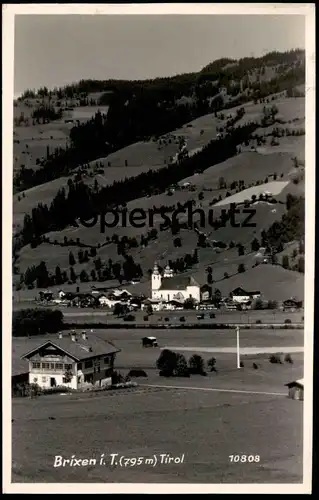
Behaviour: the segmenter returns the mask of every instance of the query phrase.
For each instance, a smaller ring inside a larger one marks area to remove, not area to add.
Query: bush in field
[[[270,363],[275,364],[282,364],[281,356],[278,354],[275,354],[271,355],[269,359]]]
[[[214,371],[216,371],[216,358],[213,357],[211,358],[207,361],[207,365],[211,372]]]
[[[189,360],[189,370],[191,374],[199,374],[201,375],[205,373],[204,366],[204,361],[202,357],[200,355],[194,354]]]
[[[176,353],[168,349],[164,349],[161,353],[156,363],[157,369],[160,370],[160,374],[164,376],[172,376],[176,367]]]
[[[288,363],[293,364],[293,362],[292,358],[290,354],[286,354],[284,360],[284,361]]]
[[[177,353],[176,356],[176,376],[183,377],[188,377],[191,375],[190,374],[185,356],[181,354]]]
[[[120,383],[124,383],[125,381],[124,377],[123,376],[120,372],[114,371],[112,374],[111,378],[112,380],[112,385],[114,385]]]
[[[144,370],[140,369],[133,369],[131,370],[130,370],[127,376],[127,378],[136,377],[147,377],[147,373]]]

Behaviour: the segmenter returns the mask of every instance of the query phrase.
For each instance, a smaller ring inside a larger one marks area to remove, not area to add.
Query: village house
[[[100,386],[111,383],[111,378],[113,370],[116,353],[121,351],[110,343],[105,341],[92,333],[88,336],[84,331],[80,335],[75,332],[59,334],[56,339],[46,341],[25,354],[20,358],[28,361],[29,365],[29,383],[38,385],[43,388],[61,386],[65,386],[73,389],[77,389],[91,385]]]
[[[159,271],[157,264],[155,263],[151,279],[151,287],[152,285],[151,295],[152,299],[158,300],[162,300],[167,303],[171,300],[176,300],[183,303],[186,299],[192,298],[196,302],[200,302],[200,286],[193,277],[178,276],[174,276],[173,272],[168,265],[164,269],[163,277]]]
[[[300,380],[293,381],[285,385],[288,387],[288,396],[289,398],[303,401],[304,397],[304,380],[302,379],[298,379]]]
[[[120,299],[116,300],[113,300],[106,296],[105,294],[101,294],[101,295],[97,297],[97,301],[98,300],[100,306],[105,307],[111,308],[115,306],[115,304],[121,303],[121,301]]]
[[[51,301],[53,298],[53,292],[51,291],[46,290],[44,291],[40,291],[39,294],[39,299],[42,301]]]
[[[233,302],[240,303],[246,303],[255,299],[260,298],[261,294],[260,291],[247,291],[240,287],[239,287],[235,289],[230,293],[230,297],[232,298]]]
[[[170,300],[172,301],[164,302],[163,305],[163,310],[169,310],[173,311],[178,310],[184,310],[183,303],[180,302],[175,300]]]
[[[295,299],[289,299],[283,302],[283,310],[285,311],[294,312],[294,311],[299,309],[302,308],[302,301],[298,301]]]
[[[159,311],[163,310],[163,302],[159,300],[153,299],[147,299],[142,303],[141,308],[142,311],[146,311],[147,310],[149,306],[151,306],[153,311]]]

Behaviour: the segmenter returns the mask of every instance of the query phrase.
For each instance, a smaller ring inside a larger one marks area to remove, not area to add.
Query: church
[[[172,269],[168,265],[165,267],[163,275],[159,272],[157,263],[155,263],[151,279],[152,292],[151,296],[153,300],[159,300],[168,301],[175,300],[180,302],[184,302],[187,299],[191,298],[200,303],[200,286],[193,277],[178,276],[174,276]]]

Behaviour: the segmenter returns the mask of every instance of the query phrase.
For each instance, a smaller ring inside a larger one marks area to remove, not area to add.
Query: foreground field
[[[13,482],[114,482],[179,483],[183,482],[204,483],[285,483],[302,481],[302,402],[287,399],[285,395],[242,394],[178,389],[156,388],[140,388],[136,392],[108,393],[101,396],[76,398],[65,396],[47,396],[34,400],[16,400],[13,404]],[[113,452],[128,458],[151,457],[168,454],[174,457],[185,455],[182,464],[159,464],[155,467],[148,465],[122,468],[118,465],[110,465]],[[69,460],[74,454],[76,458],[97,459],[97,464],[86,467],[54,467],[55,457],[60,456]],[[238,454],[257,457],[258,463],[231,463],[230,455]],[[100,457],[105,454],[105,465],[99,465]]]

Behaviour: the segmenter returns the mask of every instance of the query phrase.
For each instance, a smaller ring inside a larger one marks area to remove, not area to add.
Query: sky
[[[29,88],[62,86],[83,79],[143,79],[197,71],[209,63],[222,57],[236,58],[249,57],[258,57],[270,51],[284,51],[296,48],[305,48],[305,17],[300,15],[114,15],[15,15],[14,67],[14,94],[18,94]]]

